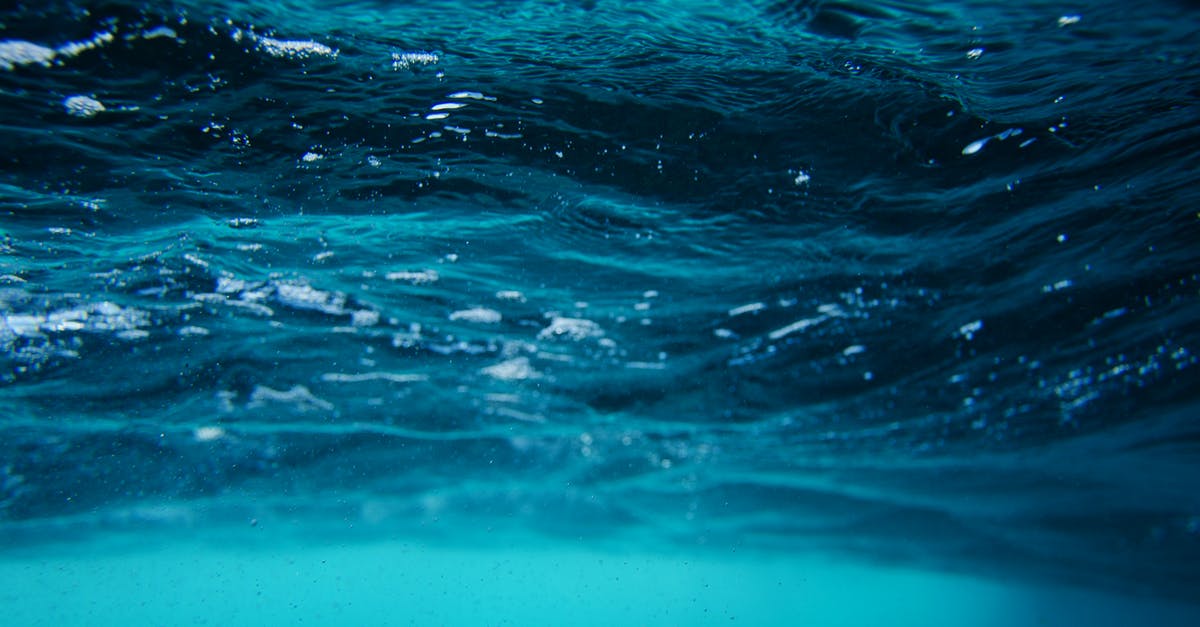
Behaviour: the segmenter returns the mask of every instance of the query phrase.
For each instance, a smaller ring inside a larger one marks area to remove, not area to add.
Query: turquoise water
[[[466,549],[406,542],[280,545],[276,539],[224,547],[181,539],[158,551],[90,546],[88,551],[46,552],[0,563],[0,583],[10,625],[206,624],[231,625],[294,624],[379,624],[596,625],[629,624],[711,625],[718,624],[851,626],[856,625],[1063,625],[1194,624],[1195,606],[1159,601],[1154,603],[1072,588],[997,581],[817,556],[650,554],[620,550],[595,550],[576,544],[546,544],[522,549],[500,546]]]
[[[1200,24],[1190,3],[741,1],[129,2],[6,4],[0,20],[0,595],[13,624],[609,624],[1016,625],[1194,624],[1200,614],[1200,402],[1200,221],[1197,180]]]

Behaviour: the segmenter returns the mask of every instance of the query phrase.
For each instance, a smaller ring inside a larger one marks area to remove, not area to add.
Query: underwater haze
[[[51,1],[3,3],[0,20],[0,607],[11,624],[365,624],[1200,625],[1200,15],[1194,2],[825,0],[289,0]]]

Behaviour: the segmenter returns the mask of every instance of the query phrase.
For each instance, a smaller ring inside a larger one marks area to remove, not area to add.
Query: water
[[[6,615],[20,624],[268,623],[519,624],[1194,624],[1200,614],[1200,403],[1200,201],[1196,172],[1200,130],[1200,24],[1190,3],[713,1],[229,2],[45,2],[6,7],[0,15],[0,580]]]

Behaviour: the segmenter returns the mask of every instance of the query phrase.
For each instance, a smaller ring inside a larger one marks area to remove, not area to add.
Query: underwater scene
[[[0,621],[14,625],[1181,625],[1200,623],[1200,5],[1190,1],[642,0],[182,0],[170,2],[46,0],[0,3]]]

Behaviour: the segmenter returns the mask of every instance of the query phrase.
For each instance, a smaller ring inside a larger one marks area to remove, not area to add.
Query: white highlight
[[[761,302],[757,302],[730,309],[727,314],[731,317],[756,312],[766,308],[765,304]]]
[[[57,53],[54,49],[49,48],[23,40],[6,40],[0,42],[0,69],[11,70],[18,66],[38,64],[49,68]]]
[[[590,338],[603,336],[604,332],[596,322],[587,319],[555,317],[551,321],[550,325],[540,331],[538,335],[538,339],[566,338],[571,340],[578,341]]]
[[[466,309],[453,312],[449,315],[449,319],[453,321],[464,321],[485,324],[494,324],[499,323],[502,319],[501,313],[495,310],[481,307]]]
[[[539,373],[531,366],[530,361],[527,357],[518,357],[481,369],[481,373],[497,379],[509,381],[533,379],[540,378],[541,374]]]
[[[196,441],[203,442],[211,442],[223,437],[227,434],[223,428],[215,426],[206,426],[196,428],[193,432],[193,436]]]
[[[438,281],[440,275],[434,270],[429,269],[418,271],[406,271],[390,272],[385,275],[385,278],[390,281],[400,281],[412,283],[414,285],[420,285],[432,283]]]
[[[85,118],[90,118],[107,109],[100,101],[93,98],[81,95],[69,97],[63,100],[63,106],[68,114],[76,117]]]
[[[316,42],[304,40],[280,40],[262,36],[258,41],[258,48],[272,56],[283,58],[304,59],[314,56],[336,57],[337,52],[330,47]]]
[[[976,320],[961,326],[958,330],[958,334],[968,341],[972,341],[975,334],[982,330],[983,326],[982,320]]]
[[[427,381],[429,376],[421,374],[379,372],[355,373],[324,373],[321,377],[321,381],[339,383],[357,383],[373,381],[386,381],[396,383],[407,383]]]
[[[818,324],[828,318],[828,316],[817,316],[819,317],[802,319],[769,333],[768,336],[771,340],[777,340],[796,332],[804,330],[811,326]]]

